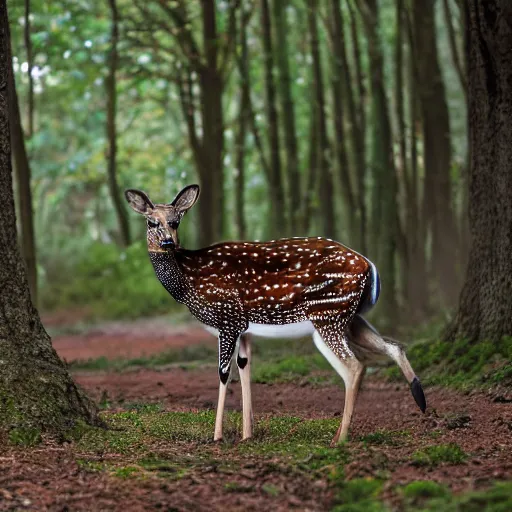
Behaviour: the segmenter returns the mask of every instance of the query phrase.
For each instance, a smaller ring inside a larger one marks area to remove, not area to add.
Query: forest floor
[[[59,444],[47,440],[41,444],[9,447],[0,454],[0,510],[293,510],[330,510],[349,511],[420,510],[503,511],[512,509],[512,405],[482,391],[462,392],[437,386],[425,388],[428,404],[425,416],[418,410],[405,381],[390,382],[375,374],[366,376],[356,407],[349,442],[335,449],[327,447],[341,419],[343,386],[306,340],[283,344],[265,342],[255,343],[253,397],[255,416],[255,438],[241,443],[241,391],[235,375],[229,388],[224,442],[212,443],[218,385],[215,340],[196,325],[174,326],[164,319],[109,324],[91,329],[66,328],[59,319],[49,318],[46,324],[52,332],[54,347],[69,364],[75,379],[99,405],[107,429],[82,429],[77,436]]]

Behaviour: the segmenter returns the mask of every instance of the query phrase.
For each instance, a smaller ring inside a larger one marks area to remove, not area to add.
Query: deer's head
[[[129,189],[125,191],[125,196],[131,208],[138,213],[146,216],[147,226],[147,233],[148,249],[152,251],[160,251],[168,249],[173,249],[179,246],[179,240],[177,232],[180,222],[187,211],[194,205],[198,198],[200,189],[198,185],[189,185],[179,192],[175,199],[170,204],[153,204],[147,194],[142,191],[134,189]]]

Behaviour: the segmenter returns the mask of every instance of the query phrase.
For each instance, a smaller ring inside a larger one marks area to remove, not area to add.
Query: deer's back
[[[352,309],[359,301],[369,274],[370,264],[364,257],[337,242],[322,238],[293,238],[267,242],[231,242],[218,244],[196,251],[179,251],[179,261],[196,292],[207,300],[216,301],[217,292],[237,297],[251,322],[276,324],[298,322],[332,313],[338,315]]]

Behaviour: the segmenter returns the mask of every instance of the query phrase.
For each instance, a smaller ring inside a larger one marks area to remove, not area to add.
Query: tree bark
[[[387,101],[384,84],[384,63],[379,35],[379,14],[376,0],[361,0],[360,5],[368,42],[368,53],[370,72],[371,98],[372,104],[372,158],[373,184],[372,197],[373,209],[372,213],[373,251],[371,255],[376,261],[383,281],[381,299],[385,321],[389,329],[394,327],[398,312],[396,281],[396,257],[398,237],[397,182],[394,166],[391,130]]]
[[[359,39],[358,21],[350,0],[348,4],[350,19],[350,29],[353,54],[353,61],[355,69],[355,88],[358,92],[357,101],[353,92],[354,87],[349,73],[348,58],[346,66],[345,81],[345,94],[347,99],[351,129],[352,142],[357,176],[357,189],[360,231],[359,238],[360,251],[366,254],[368,245],[367,235],[368,223],[368,209],[366,204],[367,186],[366,182],[367,170],[365,156],[366,134],[366,92]]]
[[[457,44],[455,32],[452,22],[452,15],[449,4],[449,0],[443,0],[443,7],[448,36],[452,57],[465,98],[467,97],[467,85],[466,72],[461,61]]]
[[[31,35],[30,8],[30,0],[25,0],[24,25],[24,38],[26,53],[28,68],[27,72],[28,76],[28,93],[27,98],[28,116],[27,114],[28,122],[27,138],[31,138],[34,132],[34,82],[32,74],[33,70],[33,57]]]
[[[351,125],[350,133],[358,139],[358,128],[355,113],[355,107],[351,87],[347,87],[347,82],[350,83],[350,76],[346,54],[340,5],[338,0],[332,0],[332,16],[331,39],[333,57],[332,70],[333,120],[336,139],[335,147],[338,166],[338,175],[341,181],[341,189],[344,195],[346,216],[345,224],[350,235],[360,235],[356,222],[357,209],[353,189],[351,175],[347,153],[344,123],[345,114],[342,97],[351,96],[347,101],[351,112]],[[359,151],[356,146],[353,152]],[[360,170],[358,165],[357,170],[358,175]],[[355,120],[356,126],[352,125]],[[351,236],[354,240],[356,236]]]
[[[38,293],[37,284],[37,264],[32,202],[31,179],[30,163],[26,149],[17,93],[15,85],[14,74],[10,72],[9,77],[8,91],[9,95],[8,99],[10,132],[12,147],[12,154],[16,172],[17,186],[17,195],[20,218],[21,236],[21,250],[26,267],[30,292],[33,303],[37,304]]]
[[[420,191],[418,161],[418,132],[420,123],[418,111],[417,76],[417,65],[412,24],[407,10],[404,14],[406,24],[409,47],[408,66],[409,108],[410,142],[410,158],[408,167],[410,171],[410,189],[408,194],[407,207],[406,233],[408,254],[407,279],[407,289],[405,293],[405,301],[407,315],[412,325],[416,325],[427,317],[429,313],[428,306],[428,282],[426,264],[425,222],[420,216]]]
[[[318,169],[320,180],[319,188],[321,232],[325,236],[335,238],[335,218],[333,198],[333,178],[332,174],[329,143],[327,133],[327,127],[325,109],[324,87],[323,83],[322,68],[317,23],[317,0],[311,0],[308,6],[308,19],[313,67],[313,72],[314,94],[316,102],[316,118],[318,133],[318,143],[319,147],[318,160]]]
[[[318,176],[318,121],[316,101],[311,97],[310,102],[311,111],[310,116],[309,139],[308,167],[306,175],[306,183],[304,189],[304,193],[302,215],[302,229],[306,235],[310,228],[313,215],[313,204],[317,194]]]
[[[246,238],[246,222],[244,209],[245,205],[245,160],[246,138],[247,127],[250,120],[250,104],[249,71],[246,27],[246,21],[242,15],[240,25],[240,48],[239,67],[241,87],[241,92],[239,118],[239,126],[236,141],[236,156],[235,197],[235,222],[237,229],[237,237],[242,240]]]
[[[96,423],[96,414],[93,406],[78,389],[53,348],[49,337],[42,326],[39,316],[31,300],[24,266],[17,246],[16,227],[12,182],[8,105],[7,96],[12,93],[12,68],[6,0],[0,0],[0,221],[0,258],[2,262],[0,266],[0,369],[0,429],[5,432],[15,429],[20,430],[29,429],[57,434],[72,427],[78,421]]]
[[[286,224],[286,209],[282,179],[278,115],[276,105],[276,93],[273,72],[274,65],[271,23],[268,0],[261,0],[261,17],[263,44],[264,70],[266,111],[268,126],[268,140],[270,152],[270,178],[269,187],[270,207],[269,224],[268,226],[270,235],[274,237],[278,236]]]
[[[395,60],[394,64],[395,68],[395,100],[398,143],[399,149],[399,163],[397,167],[398,191],[400,197],[399,206],[399,211],[404,212],[404,215],[399,215],[400,221],[400,226],[407,226],[407,213],[410,209],[409,202],[413,199],[412,195],[408,169],[406,138],[406,130],[404,108],[404,94],[405,86],[403,74],[404,67],[403,48],[404,39],[403,34],[404,8],[404,4],[403,0],[396,0],[395,18],[396,24],[394,56]],[[408,281],[411,273],[408,247],[410,242],[404,233],[398,246],[400,249],[401,271],[400,273],[402,289],[404,297],[409,288]]]
[[[469,213],[471,244],[466,277],[460,298],[458,314],[447,335],[452,339],[463,337],[472,342],[487,340],[498,341],[504,336],[512,335],[512,234],[512,175],[510,169],[512,158],[512,125],[509,121],[512,117],[512,63],[510,59],[510,49],[512,45],[512,3],[506,0],[490,0],[484,3],[473,0],[469,2],[469,55],[468,86],[471,159],[469,200]]]
[[[450,176],[451,157],[450,122],[443,79],[438,59],[433,2],[413,2],[413,19],[418,75],[417,87],[420,101],[424,140],[425,176],[425,184],[423,202],[423,216],[432,239],[431,266],[434,281],[446,308],[454,306],[458,289],[457,270],[456,266],[458,247],[458,239],[452,204],[452,190]]]
[[[117,125],[116,121],[117,107],[117,82],[116,77],[118,65],[118,60],[119,18],[116,0],[108,0],[111,13],[111,36],[108,74],[105,80],[107,104],[107,116],[106,129],[108,149],[107,150],[107,171],[109,192],[117,217],[122,245],[127,248],[131,243],[131,238],[129,221],[125,205],[125,201],[121,199],[117,178]]]
[[[282,123],[286,153],[286,175],[288,183],[289,203],[289,223],[292,234],[298,231],[300,223],[301,182],[300,180],[298,150],[294,105],[292,94],[292,82],[290,74],[287,33],[289,29],[286,20],[286,14],[287,0],[273,0],[273,4],[275,43],[275,51],[277,59],[278,81],[278,87],[281,109]]]

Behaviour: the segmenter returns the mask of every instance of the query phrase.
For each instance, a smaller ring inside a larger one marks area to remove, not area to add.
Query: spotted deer
[[[252,411],[250,382],[251,334],[266,337],[288,338],[312,335],[314,343],[344,381],[346,391],[343,418],[331,444],[335,444],[347,437],[356,398],[367,365],[386,357],[396,361],[410,384],[413,396],[421,410],[425,412],[426,402],[421,385],[399,344],[380,335],[361,315],[375,305],[379,296],[380,282],[378,273],[373,263],[353,250],[329,239],[321,238],[292,238],[261,242],[232,242],[220,243],[197,250],[188,250],[181,247],[177,231],[182,218],[198,199],[199,185],[186,186],[170,204],[154,204],[143,191],[131,189],[124,192],[131,208],[146,217],[148,252],[158,279],[175,300],[186,305],[195,317],[218,336],[219,359],[218,364],[220,381],[214,440],[222,440],[222,424],[225,398],[232,360],[235,354],[242,388],[243,439],[252,436]]]

